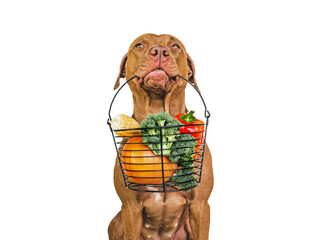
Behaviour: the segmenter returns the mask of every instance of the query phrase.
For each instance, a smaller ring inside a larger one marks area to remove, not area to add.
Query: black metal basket
[[[179,150],[174,154],[168,153],[162,138],[171,135],[162,133],[165,128],[175,128],[179,127],[178,125],[172,126],[156,127],[148,128],[158,130],[160,141],[156,143],[159,149],[150,149],[147,145],[155,142],[147,142],[141,143],[142,139],[146,135],[140,133],[147,128],[137,128],[116,130],[111,128],[111,110],[114,100],[121,89],[128,83],[136,77],[132,77],[121,86],[115,94],[111,102],[109,109],[109,117],[107,122],[110,128],[116,149],[118,158],[123,176],[125,185],[129,189],[144,192],[165,192],[188,191],[200,184],[204,153],[208,122],[210,115],[203,98],[200,93],[194,85],[182,76],[177,76],[189,83],[196,91],[199,95],[204,105],[205,110],[204,115],[206,119],[204,124],[198,124],[182,125],[182,127],[195,126],[203,126],[201,131],[196,132],[200,137],[196,138],[197,142],[195,149],[193,158],[183,162],[181,160],[174,162],[170,160],[179,156]],[[176,146],[176,150],[183,147],[177,146],[185,141],[196,141],[188,139],[183,140],[183,135],[189,133],[180,133],[179,143],[175,141],[167,141],[166,144],[171,143]],[[154,154],[153,150],[157,150],[159,154]],[[121,137],[116,134],[117,133],[122,132]]]

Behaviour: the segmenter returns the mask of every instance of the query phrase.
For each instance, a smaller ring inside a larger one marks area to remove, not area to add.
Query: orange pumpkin
[[[132,182],[143,184],[163,184],[162,173],[162,169],[161,156],[156,155],[152,152],[148,146],[142,145],[142,137],[133,137],[127,141],[121,152],[121,157],[122,165],[124,172]],[[163,170],[164,181],[167,182],[177,169],[177,164],[170,161],[167,157],[163,156]]]

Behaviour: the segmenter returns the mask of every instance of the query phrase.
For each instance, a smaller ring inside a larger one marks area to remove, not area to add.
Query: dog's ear
[[[193,83],[196,88],[200,91],[195,78],[195,68],[194,63],[190,56],[187,53],[187,60],[189,68],[188,71],[188,80],[192,83]]]
[[[127,59],[127,55],[126,53],[122,59],[120,66],[120,70],[116,81],[113,89],[116,90],[120,85],[120,78],[125,78],[125,67]]]

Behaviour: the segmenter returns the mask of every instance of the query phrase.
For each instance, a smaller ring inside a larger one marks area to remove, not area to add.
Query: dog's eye
[[[144,46],[140,43],[138,43],[134,46],[137,48],[142,48]]]
[[[172,48],[180,48],[178,44],[174,43],[172,46]]]

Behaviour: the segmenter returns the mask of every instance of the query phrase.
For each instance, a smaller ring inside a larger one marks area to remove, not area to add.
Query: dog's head
[[[137,75],[137,78],[129,83],[131,88],[133,87],[138,88],[144,91],[153,91],[166,93],[177,87],[186,87],[186,82],[178,77],[176,76],[180,75],[192,82],[197,87],[195,79],[195,68],[192,60],[188,55],[184,46],[177,38],[166,34],[161,35],[149,34],[144,34],[133,41],[129,48],[128,53],[124,56],[120,65],[120,70],[114,89],[118,88],[120,84],[120,78],[124,78],[128,79]]]

